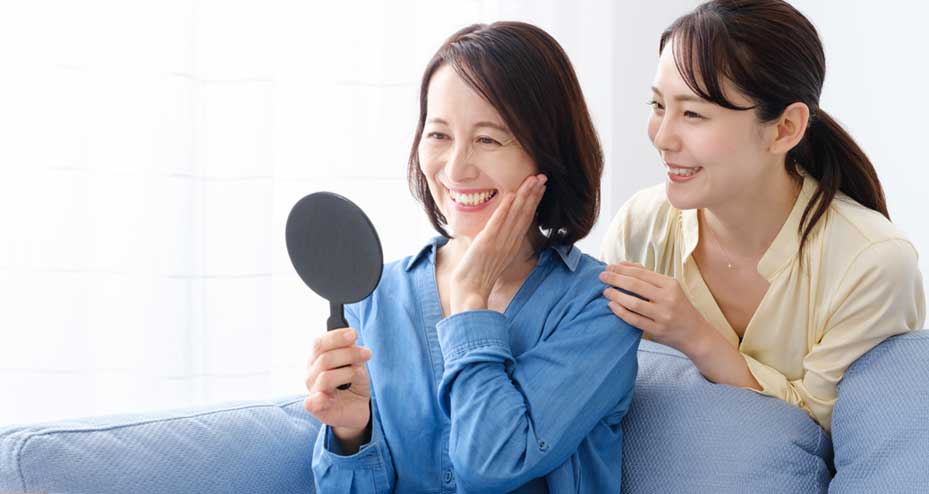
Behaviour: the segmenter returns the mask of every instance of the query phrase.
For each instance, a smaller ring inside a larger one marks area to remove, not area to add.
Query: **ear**
[[[803,138],[806,132],[808,126],[810,114],[808,106],[801,102],[795,102],[787,107],[774,124],[775,131],[774,140],[770,143],[769,151],[776,154],[785,154],[795,147]]]

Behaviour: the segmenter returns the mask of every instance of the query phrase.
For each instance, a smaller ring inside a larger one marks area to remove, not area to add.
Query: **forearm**
[[[566,460],[603,417],[616,410],[617,402],[631,396],[636,370],[636,354],[640,333],[629,327],[627,332],[615,325],[609,315],[601,316],[602,324],[594,318],[586,318],[578,328],[560,327],[558,335],[515,359],[509,346],[509,332],[503,315],[489,310],[448,317],[437,326],[446,367],[439,388],[440,405],[451,420],[450,454],[464,485],[475,482],[494,491],[509,491],[530,480],[545,475]]]
[[[684,346],[683,350],[691,359],[702,375],[711,382],[758,390],[763,388],[752,374],[744,358],[737,348],[733,347],[716,329],[705,323],[703,330],[699,333],[700,337],[694,338],[689,346]]]

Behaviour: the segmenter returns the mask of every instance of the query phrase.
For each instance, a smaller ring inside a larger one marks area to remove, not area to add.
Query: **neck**
[[[760,257],[767,251],[788,218],[795,204],[802,186],[802,180],[789,176],[782,166],[775,177],[758,181],[758,186],[744,191],[727,201],[701,210],[702,218],[701,230],[707,230],[734,255],[741,257]]]

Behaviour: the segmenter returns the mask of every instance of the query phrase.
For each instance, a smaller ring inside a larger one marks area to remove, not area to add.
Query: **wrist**
[[[463,293],[452,295],[450,302],[451,315],[467,311],[487,309],[488,303],[488,297],[476,292],[467,292]]]
[[[701,318],[701,323],[697,329],[683,346],[682,351],[698,366],[711,355],[716,342],[714,336],[718,334],[714,328],[707,322]]]
[[[334,440],[338,443],[332,448],[344,455],[352,455],[358,452],[362,446],[370,441],[370,434],[371,426],[370,419],[368,424],[365,428],[359,429],[343,427],[331,427]]]

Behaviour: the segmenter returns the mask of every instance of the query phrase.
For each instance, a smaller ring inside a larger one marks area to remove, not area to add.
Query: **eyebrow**
[[[504,126],[488,121],[482,121],[478,122],[473,126],[474,128],[487,127],[495,129],[505,133],[511,133],[509,129]],[[427,120],[427,123],[434,123],[446,125],[449,125],[448,122],[443,119],[439,118],[431,118]]]
[[[675,95],[671,98],[677,101],[693,102],[698,103],[712,103],[704,99],[694,95],[683,94],[681,95]],[[654,86],[650,89],[659,96],[664,97],[662,93]]]

